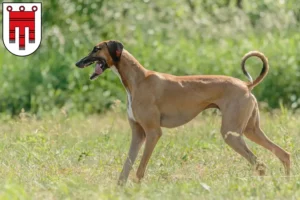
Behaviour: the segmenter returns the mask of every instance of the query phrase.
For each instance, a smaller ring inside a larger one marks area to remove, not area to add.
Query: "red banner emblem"
[[[3,41],[7,49],[12,53],[19,56],[25,56],[29,55],[35,51],[36,51],[40,44],[41,40],[41,3],[3,3]]]

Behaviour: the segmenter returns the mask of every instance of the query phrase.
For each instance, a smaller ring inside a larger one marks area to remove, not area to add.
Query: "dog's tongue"
[[[91,80],[96,78],[98,76],[103,73],[103,71],[101,67],[103,65],[100,63],[96,63],[95,71],[94,72],[91,76],[90,78]]]

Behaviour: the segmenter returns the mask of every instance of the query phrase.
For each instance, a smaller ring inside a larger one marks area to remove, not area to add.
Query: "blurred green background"
[[[1,43],[0,50],[0,112],[11,115],[18,114],[23,109],[27,112],[39,114],[57,109],[71,113],[80,112],[87,114],[102,112],[110,108],[115,99],[126,100],[124,89],[116,76],[108,70],[95,81],[90,81],[89,76],[93,71],[92,66],[83,70],[75,67],[75,62],[87,54],[95,44],[103,40],[116,39],[122,42],[127,50],[133,54],[145,67],[151,70],[179,75],[202,74],[223,74],[247,80],[240,69],[240,62],[243,55],[251,50],[260,50],[269,58],[270,66],[270,72],[266,78],[253,92],[260,102],[265,102],[266,107],[272,109],[283,105],[294,110],[300,107],[300,35],[299,31],[300,19],[300,3],[295,0],[264,0],[256,1],[234,0],[168,0],[160,1],[146,0],[142,1],[136,0],[48,0],[43,2],[43,33],[41,46],[34,54],[27,57],[17,57],[9,53]],[[250,59],[247,63],[247,67],[254,79],[259,75],[262,65],[259,59]]]

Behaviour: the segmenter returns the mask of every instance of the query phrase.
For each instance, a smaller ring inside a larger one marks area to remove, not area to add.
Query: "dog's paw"
[[[266,165],[263,163],[257,163],[255,168],[258,173],[260,176],[264,176],[266,172]]]

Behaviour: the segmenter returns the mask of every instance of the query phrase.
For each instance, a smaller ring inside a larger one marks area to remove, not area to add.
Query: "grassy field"
[[[248,142],[249,146],[259,158],[267,164],[267,176],[262,178],[256,175],[246,161],[230,149],[224,142],[219,134],[220,124],[220,113],[207,112],[200,115],[190,123],[182,127],[171,129],[164,129],[164,133],[149,163],[145,178],[141,184],[133,183],[134,173],[133,171],[125,188],[116,187],[117,179],[127,153],[130,141],[130,128],[124,115],[117,107],[115,111],[99,116],[74,116],[70,117],[63,113],[53,113],[53,117],[45,117],[41,120],[22,112],[18,119],[6,119],[2,117],[0,124],[0,183],[0,199],[300,199],[300,183],[299,179],[300,161],[300,129],[299,114],[291,114],[284,109],[262,114],[262,127],[270,138],[292,154],[292,175],[290,181],[285,180],[282,164],[271,153],[255,144]],[[133,166],[136,171],[138,162]]]

